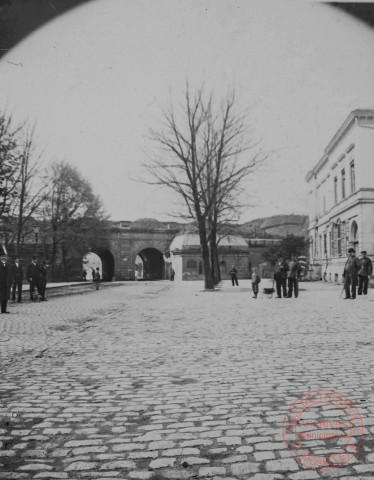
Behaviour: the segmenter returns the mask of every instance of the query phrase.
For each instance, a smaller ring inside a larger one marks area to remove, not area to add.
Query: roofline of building
[[[318,172],[327,161],[329,155],[341,138],[351,127],[355,122],[357,117],[363,115],[367,115],[374,116],[374,109],[356,109],[351,112],[335,134],[328,144],[324,150],[324,153],[322,157],[318,162],[307,174],[305,178],[308,183]]]

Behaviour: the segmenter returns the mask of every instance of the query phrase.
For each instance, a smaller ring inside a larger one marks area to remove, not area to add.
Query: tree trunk
[[[217,237],[213,236],[210,241],[210,260],[212,267],[212,275],[215,286],[216,285],[220,282],[221,278],[220,275],[220,271],[218,257],[218,250],[216,242],[216,238]]]
[[[199,219],[198,226],[199,224],[199,230],[200,242],[202,254],[204,268],[204,272],[205,290],[214,290],[214,283],[212,275],[212,271],[210,261],[209,248],[206,236],[206,232],[205,221],[204,219]]]
[[[220,283],[221,281],[221,277],[219,261],[218,248],[217,244],[215,243],[214,242],[213,251],[214,249],[213,256],[213,261],[215,266],[216,278],[216,285]]]

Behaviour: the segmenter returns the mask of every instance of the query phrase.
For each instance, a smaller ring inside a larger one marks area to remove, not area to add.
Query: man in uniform
[[[289,269],[288,270],[287,274],[288,286],[288,298],[292,297],[293,290],[294,292],[294,297],[297,298],[298,296],[299,290],[298,283],[301,270],[301,267],[295,255],[292,255],[291,260],[288,264]]]
[[[360,269],[360,263],[359,259],[355,255],[355,248],[348,248],[348,258],[345,265],[343,273],[344,283],[344,287],[346,296],[345,299],[356,299],[356,291],[358,280],[358,272]]]
[[[367,255],[367,251],[361,251],[362,256],[359,260],[360,264],[360,268],[358,274],[358,295],[363,295],[361,294],[367,295],[368,289],[369,278],[373,273],[373,267],[371,259]]]
[[[16,257],[12,266],[12,301],[15,302],[16,294],[16,289],[17,291],[17,302],[22,302],[22,285],[24,274],[23,267],[20,262],[20,258]]]
[[[7,253],[5,248],[0,244],[0,295],[1,313],[7,314],[11,313],[7,309],[7,305],[10,295],[12,280],[12,274],[10,265],[7,262]]]
[[[27,267],[26,273],[26,277],[30,284],[30,298],[33,302],[34,298],[35,287],[40,295],[41,295],[40,288],[40,270],[38,265],[37,264],[37,259],[36,255],[34,255],[31,262]]]
[[[287,263],[281,255],[280,255],[277,262],[275,266],[274,277],[275,283],[276,281],[276,286],[277,298],[282,298],[282,292],[285,299],[287,296],[287,272],[289,268]]]

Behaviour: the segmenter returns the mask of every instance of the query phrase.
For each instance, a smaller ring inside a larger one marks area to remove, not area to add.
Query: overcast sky
[[[65,159],[77,166],[101,197],[108,213],[115,219],[134,220],[145,216],[167,221],[167,212],[176,212],[175,199],[166,189],[137,183],[131,179],[143,176],[142,167],[150,148],[147,138],[149,128],[160,126],[161,113],[172,97],[176,103],[181,100],[187,77],[192,86],[200,86],[202,82],[220,98],[235,87],[238,106],[250,109],[255,138],[261,139],[263,149],[273,153],[267,163],[248,184],[251,206],[242,216],[241,222],[264,216],[307,212],[305,175],[322,156],[323,150],[352,109],[374,107],[374,32],[363,24],[326,5],[295,0],[289,2],[277,1],[169,0],[146,1],[138,0],[97,0],[72,11],[37,31],[8,53],[0,62],[0,107],[20,120],[36,123],[38,145],[44,149],[47,161]]]

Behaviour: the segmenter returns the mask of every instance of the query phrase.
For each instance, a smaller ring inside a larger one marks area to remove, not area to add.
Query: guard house
[[[175,280],[203,280],[204,276],[203,271],[203,265],[199,235],[195,233],[186,233],[175,236],[170,245],[170,256],[168,260],[170,262],[175,273]],[[238,271],[238,278],[249,278],[249,253],[247,241],[243,237],[239,236],[227,235],[220,240],[218,246],[219,260],[221,275],[222,279],[228,279],[230,270],[233,264]]]
[[[361,250],[366,250],[369,256],[374,260],[374,109],[358,109],[351,112],[325,149],[321,159],[307,175],[306,179],[309,189],[309,229],[310,261],[313,272],[312,278],[338,283],[342,283],[342,275],[347,256],[348,247],[354,247],[358,256]]]

